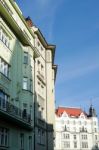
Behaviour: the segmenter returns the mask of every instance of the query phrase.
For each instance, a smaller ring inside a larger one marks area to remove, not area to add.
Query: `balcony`
[[[47,131],[49,132],[53,132],[54,131],[53,126],[53,124],[47,124]]]
[[[45,79],[43,74],[39,71],[38,72],[37,76],[41,82],[45,85],[46,85]]]
[[[2,118],[10,123],[12,123],[20,127],[24,128],[28,130],[32,130],[33,128],[31,122],[31,118],[30,114],[28,114],[14,105],[9,102],[4,100],[5,99],[0,98],[0,116],[1,120]]]
[[[46,124],[45,120],[44,120],[40,118],[35,118],[35,126],[39,127],[40,128],[46,129]]]

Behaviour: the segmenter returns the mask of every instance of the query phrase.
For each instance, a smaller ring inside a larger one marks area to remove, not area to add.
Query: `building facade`
[[[54,146],[53,144],[54,136],[54,129],[55,117],[54,113],[55,107],[54,88],[55,81],[57,69],[57,67],[58,66],[54,65],[55,45],[49,45],[42,34],[40,30],[35,26],[34,26],[32,21],[29,16],[27,19],[26,17],[26,21],[31,30],[35,35],[35,46],[39,51],[40,56],[39,57],[35,59],[35,108],[35,121],[34,125],[35,131],[35,149],[39,150],[52,150]],[[50,112],[50,108],[52,108],[52,112]]]
[[[55,148],[53,149],[58,150],[75,150],[73,149],[80,150],[98,150],[99,146],[99,132],[98,119],[96,115],[95,109],[91,106],[88,114],[83,111],[82,109],[78,108],[60,107],[59,106],[56,110],[56,127],[55,129],[56,131]]]
[[[24,18],[21,11],[18,6],[14,0],[1,0],[0,3],[0,150],[42,150],[53,149],[54,129],[54,86],[56,74],[57,67],[54,63],[55,46],[48,44],[39,29],[33,25],[31,26],[27,23],[27,19]],[[48,113],[51,106],[53,110],[51,115]],[[48,130],[49,124],[53,125],[52,126],[51,130]],[[51,133],[52,138],[48,138],[50,133]],[[51,145],[47,145],[50,141]],[[48,78],[50,81],[50,88],[49,83]]]

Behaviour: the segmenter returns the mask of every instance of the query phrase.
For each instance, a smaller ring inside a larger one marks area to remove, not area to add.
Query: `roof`
[[[56,110],[56,115],[59,116],[60,116],[65,112],[69,115],[67,116],[78,117],[82,114],[80,113],[82,113],[86,114],[85,113],[81,108],[79,108],[65,107],[58,107]]]

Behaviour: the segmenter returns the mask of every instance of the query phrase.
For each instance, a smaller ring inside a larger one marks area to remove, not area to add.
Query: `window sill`
[[[8,77],[1,72],[0,73],[0,78],[6,80],[6,81],[11,82],[11,79],[8,78],[10,77]]]
[[[27,89],[22,89],[23,91],[28,92],[32,94],[33,94],[33,92]]]
[[[45,144],[42,144],[38,142],[37,144],[41,145],[41,146],[45,147]]]

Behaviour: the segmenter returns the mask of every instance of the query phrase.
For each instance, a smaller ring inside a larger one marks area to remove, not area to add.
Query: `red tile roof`
[[[60,116],[65,112],[69,115],[67,116],[79,117],[81,113],[85,113],[84,114],[86,113],[84,112],[83,111],[81,108],[76,108],[62,107],[58,107],[56,110],[56,115],[59,116]]]

